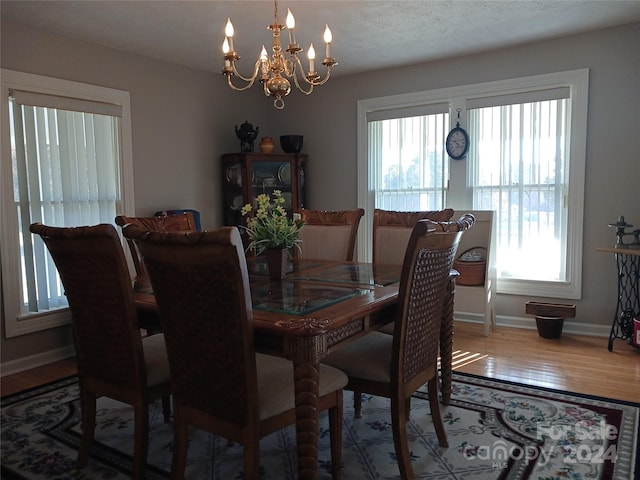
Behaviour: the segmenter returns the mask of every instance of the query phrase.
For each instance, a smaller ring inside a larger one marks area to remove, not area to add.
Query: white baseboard
[[[565,333],[608,338],[610,333],[611,325],[603,325],[585,324],[567,319],[565,319],[562,331]],[[506,327],[519,328],[531,330],[537,330],[535,318],[508,316],[496,316],[496,327]],[[484,315],[472,313],[455,311],[454,315],[455,321],[472,323],[484,324]]]
[[[40,353],[26,357],[3,363],[0,367],[2,377],[45,365],[71,357],[75,356],[75,351],[74,346],[70,345],[65,347]]]

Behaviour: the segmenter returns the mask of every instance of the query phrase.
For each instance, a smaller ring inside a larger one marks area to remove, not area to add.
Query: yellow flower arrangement
[[[246,204],[241,211],[242,215],[246,217],[246,226],[242,226],[251,240],[248,249],[254,250],[258,255],[269,249],[275,248],[282,249],[287,249],[297,245],[302,241],[297,237],[304,223],[299,214],[293,213],[293,219],[288,218],[284,205],[285,201],[280,190],[273,190],[273,202],[268,194],[259,194],[255,200],[256,208],[251,204]]]

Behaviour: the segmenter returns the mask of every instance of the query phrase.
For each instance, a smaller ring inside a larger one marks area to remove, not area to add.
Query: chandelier
[[[233,43],[234,29],[229,17],[225,29],[225,39],[223,43],[223,49],[225,65],[222,72],[227,78],[227,82],[230,88],[237,91],[248,90],[258,78],[262,84],[265,95],[274,97],[274,107],[278,109],[284,109],[284,97],[291,92],[291,78],[296,86],[303,94],[309,95],[315,86],[323,85],[329,79],[332,67],[338,63],[330,55],[330,45],[332,41],[332,34],[327,24],[324,34],[324,41],[326,45],[325,57],[322,63],[326,68],[326,73],[323,79],[315,70],[315,50],[312,42],[307,53],[309,70],[305,72],[304,68],[298,56],[303,50],[296,41],[295,34],[295,20],[289,8],[286,20],[286,27],[279,22],[278,15],[278,1],[274,0],[274,23],[267,27],[273,31],[273,38],[272,55],[268,56],[267,51],[264,45],[258,59],[255,64],[252,75],[248,77],[241,75],[236,68],[236,62],[240,59],[240,55],[234,50]],[[281,30],[289,29],[289,45],[283,52],[281,42]],[[246,83],[241,86],[235,86],[232,80],[234,76]]]

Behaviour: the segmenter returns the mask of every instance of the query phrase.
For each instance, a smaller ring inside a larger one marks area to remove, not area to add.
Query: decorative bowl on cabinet
[[[300,153],[302,149],[303,143],[303,135],[281,135],[280,138],[280,143],[282,150],[286,153]]]

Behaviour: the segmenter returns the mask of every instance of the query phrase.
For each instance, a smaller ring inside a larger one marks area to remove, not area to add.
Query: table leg
[[[633,320],[636,315],[640,313],[640,256],[625,255],[621,253],[616,255],[617,271],[617,299],[616,308],[609,337],[608,346],[609,351],[613,351],[613,341],[617,338],[625,340],[631,338],[633,334]]]
[[[294,381],[296,417],[296,430],[298,465],[298,479],[303,480],[316,480],[318,472],[318,454],[319,420],[318,400],[319,396],[319,360],[327,354],[326,337],[322,328],[316,323],[315,319],[302,319],[301,321],[282,324],[285,328],[296,329],[296,335],[285,336],[285,355],[294,363]]]
[[[453,337],[454,304],[455,288],[455,276],[451,276],[447,287],[440,333],[440,354],[441,364],[440,368],[442,403],[444,405],[449,405],[451,396],[452,386],[452,369]]]

